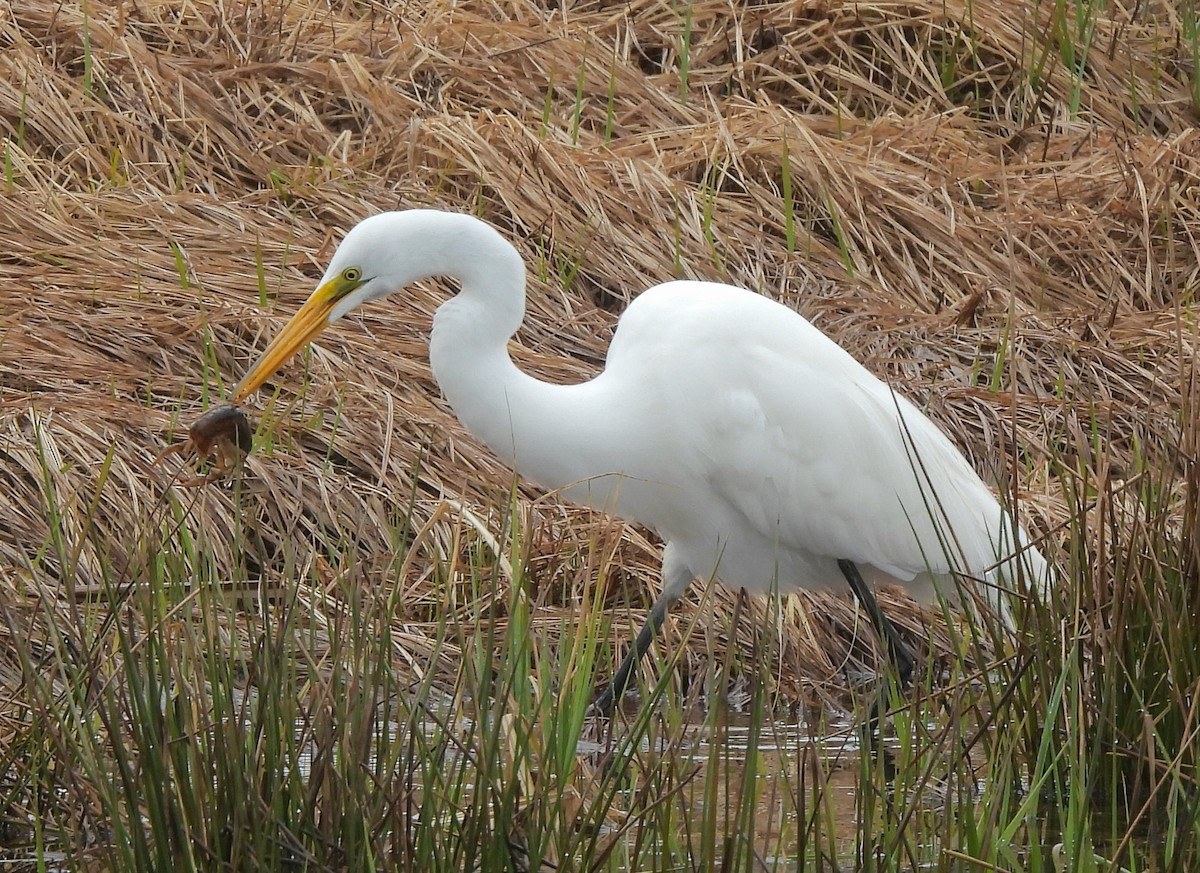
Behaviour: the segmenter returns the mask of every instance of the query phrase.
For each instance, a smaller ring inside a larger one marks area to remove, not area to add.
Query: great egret
[[[898,582],[923,601],[954,593],[953,572],[977,581],[984,599],[1002,607],[999,588],[1019,583],[1040,590],[1049,582],[1047,563],[939,427],[798,314],[761,295],[729,285],[677,280],[644,290],[621,315],[602,374],[582,384],[556,385],[536,380],[513,364],[507,348],[525,312],[525,269],[518,251],[493,228],[475,217],[429,210],[410,210],[369,216],[346,234],[317,288],[237,385],[231,400],[239,404],[321,331],[357,307],[433,275],[457,278],[461,291],[436,309],[429,346],[433,374],[461,423],[526,480],[653,529],[663,538],[663,590],[629,653],[595,706],[609,712],[669,609],[697,577],[753,592],[849,586],[866,609],[905,682],[912,668],[912,656],[874,600],[872,585]]]

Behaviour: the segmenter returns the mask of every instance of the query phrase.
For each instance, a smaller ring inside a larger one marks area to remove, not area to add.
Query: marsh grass
[[[507,509],[485,518],[458,504],[442,504],[422,529],[411,510],[397,525],[391,572],[368,579],[352,553],[339,570],[316,554],[280,556],[280,571],[250,586],[227,578],[213,561],[204,530],[187,524],[207,492],[169,490],[142,525],[146,546],[123,566],[106,564],[99,588],[69,583],[91,523],[72,530],[49,483],[44,507],[54,532],[40,556],[65,568],[69,600],[31,564],[22,598],[3,609],[27,710],[10,737],[0,770],[9,820],[10,856],[40,869],[464,869],[672,870],[681,862],[733,870],[783,869],[1190,870],[1197,860],[1195,691],[1174,678],[1196,673],[1193,623],[1195,556],[1182,553],[1177,515],[1195,521],[1195,476],[1190,470],[1179,493],[1168,487],[1157,464],[1147,480],[1082,496],[1066,565],[1073,575],[1048,604],[1026,603],[1015,649],[969,613],[955,621],[957,656],[926,659],[918,694],[894,694],[885,756],[859,755],[857,729],[817,709],[799,726],[766,680],[780,669],[778,615],[752,628],[750,650],[714,649],[707,686],[741,685],[737,714],[729,705],[695,706],[711,695],[674,686],[683,647],[668,642],[641,699],[610,724],[586,715],[594,685],[615,663],[606,589],[615,570],[610,543],[579,542],[576,557],[593,582],[569,608],[548,609],[537,602],[531,545],[539,535],[513,492]],[[417,630],[400,569],[419,560],[431,575],[429,617]],[[733,633],[754,620],[735,611]]]
[[[759,869],[1190,871],[1197,868],[1198,595],[1194,300],[1200,267],[1195,3],[1036,2],[521,4],[368,4],[68,3],[29,0],[0,17],[0,135],[5,140],[0,338],[0,783],[10,867],[42,870]],[[261,393],[253,453],[238,480],[184,491],[147,462],[227,390],[312,285],[340,233],[369,211],[415,205],[472,211],[499,226],[532,265],[527,318],[513,354],[541,378],[575,382],[597,372],[616,316],[639,289],[671,277],[713,278],[753,288],[799,310],[938,421],[1023,517],[1062,571],[1049,603],[1020,605],[1016,641],[881,591],[883,608],[925,653],[920,695],[894,697],[887,762],[860,757],[853,723],[873,694],[878,648],[853,604],[824,592],[742,603],[722,589],[690,591],[641,677],[644,699],[607,727],[583,717],[592,684],[608,677],[657,592],[658,544],[646,532],[560,503],[512,480],[441,403],[423,352],[430,315],[449,289],[429,282],[332,330]]]
[[[127,870],[168,869],[535,869],[566,860],[582,869],[672,869],[679,855],[739,860],[734,868],[750,869],[754,842],[729,843],[731,832],[753,833],[756,781],[748,777],[734,806],[704,802],[695,809],[679,800],[686,790],[722,784],[716,773],[753,767],[753,741],[743,763],[725,761],[715,727],[705,776],[687,748],[694,738],[677,709],[656,715],[666,676],[636,716],[581,754],[580,743],[600,652],[608,654],[602,590],[573,614],[558,614],[538,633],[521,562],[523,532],[503,518],[495,531],[465,511],[452,526],[463,556],[433,570],[450,587],[461,585],[471,593],[465,609],[449,604],[427,636],[435,641],[425,657],[438,658],[446,647],[459,653],[451,683],[415,677],[396,621],[397,593],[322,572],[319,562],[301,567],[286,559],[281,587],[248,591],[227,584],[180,521],[188,510],[171,498],[134,582],[114,567],[105,588],[68,611],[57,591],[31,590],[40,638],[19,649],[29,724],[2,763],[9,809],[32,826],[32,844],[14,854],[40,867]],[[76,544],[58,538],[47,547],[71,552]],[[752,709],[758,724],[763,716],[761,686]],[[499,576],[510,581],[507,597],[492,582]],[[10,611],[5,617],[13,632],[19,621]]]

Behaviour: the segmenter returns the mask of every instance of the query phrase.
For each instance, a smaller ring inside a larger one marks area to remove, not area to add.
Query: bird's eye
[[[350,282],[359,282],[362,276],[362,270],[356,267],[348,267],[341,273],[343,280]]]

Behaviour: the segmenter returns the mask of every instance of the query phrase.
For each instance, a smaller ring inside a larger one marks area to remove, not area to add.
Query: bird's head
[[[317,288],[263,352],[234,389],[230,401],[239,405],[295,354],[332,323],[364,303],[387,295],[409,283],[430,274],[428,246],[414,245],[413,235],[425,232],[438,222],[432,217],[441,214],[420,210],[383,213],[365,219],[349,231],[335,252]]]

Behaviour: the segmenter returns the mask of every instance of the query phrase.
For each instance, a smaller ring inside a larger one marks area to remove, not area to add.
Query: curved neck
[[[424,275],[446,275],[460,280],[462,290],[436,310],[429,347],[433,375],[460,422],[521,476],[551,490],[561,489],[571,499],[651,523],[652,519],[631,496],[637,489],[619,473],[650,481],[656,473],[638,453],[639,411],[635,404],[614,402],[611,380],[604,374],[583,383],[562,386],[541,381],[520,370],[509,356],[508,344],[523,320],[525,304],[525,269],[517,250],[489,226],[474,219],[458,216],[437,224],[438,232],[421,240],[421,265],[432,270]]]
[[[524,373],[512,362],[507,345],[523,320],[525,308],[525,267],[517,250],[489,225],[467,216],[448,216],[450,233],[439,234],[428,251],[429,262],[440,267],[431,273],[459,279],[461,291],[436,309],[430,341],[430,361],[434,377],[459,420],[501,458],[524,474],[530,473],[521,465],[524,441],[519,431],[521,423],[540,418],[536,410],[555,388]]]

